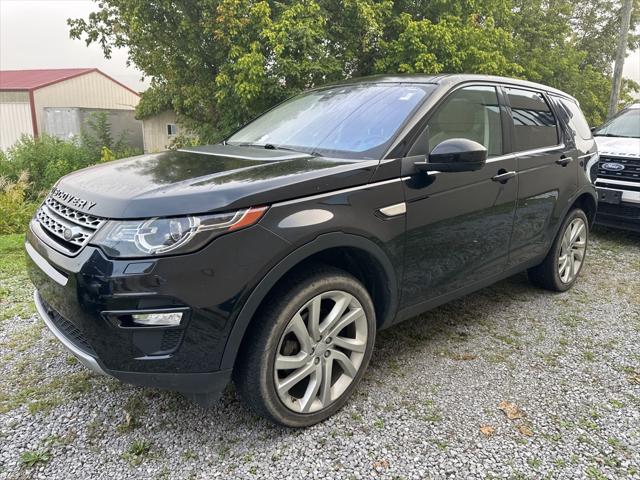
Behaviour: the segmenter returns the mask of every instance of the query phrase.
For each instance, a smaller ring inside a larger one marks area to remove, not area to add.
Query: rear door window
[[[559,141],[558,137],[557,122],[550,107],[541,93],[533,91],[507,87],[506,90],[511,107],[514,129],[514,148],[516,152],[548,147],[558,145]]]

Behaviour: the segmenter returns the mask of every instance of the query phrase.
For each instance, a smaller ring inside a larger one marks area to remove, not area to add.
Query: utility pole
[[[623,4],[616,56],[614,70],[612,90],[609,103],[608,118],[612,117],[617,111],[622,79],[623,68],[626,55],[628,34],[630,27],[630,21],[632,9],[632,0],[623,0]]]

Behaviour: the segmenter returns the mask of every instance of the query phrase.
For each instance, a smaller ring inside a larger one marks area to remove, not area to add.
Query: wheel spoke
[[[287,356],[279,354],[276,358],[275,365],[276,370],[292,370],[300,368],[304,366],[309,360],[309,356],[306,352],[300,351],[295,355]]]
[[[565,253],[568,248],[569,250],[570,240],[570,228],[564,233],[563,238],[561,246],[561,251],[565,251]]]
[[[573,255],[570,255],[569,258],[570,267],[569,280],[571,280],[574,278],[575,274],[575,259]]]
[[[322,369],[321,365],[316,365],[315,369],[311,376],[310,380],[304,395],[300,402],[301,406],[301,410],[303,413],[307,413],[316,398],[322,382]]]
[[[339,363],[343,370],[349,377],[354,378],[357,372],[357,370],[353,364],[350,358],[343,353],[338,351],[332,351],[332,356],[335,360],[335,361]]]
[[[336,337],[345,327],[356,321],[360,318],[364,316],[364,311],[360,308],[355,308],[339,319],[339,321],[335,323],[327,335],[331,337]]]
[[[300,344],[301,350],[305,352],[310,354],[313,342],[309,335],[307,328],[302,318],[298,312],[292,320],[289,327],[288,331],[292,332],[296,337]]]
[[[320,314],[322,298],[320,295],[312,299],[312,300],[308,305],[308,330],[313,340],[316,341],[320,338]]]
[[[308,364],[300,368],[291,374],[283,380],[277,385],[277,388],[280,393],[287,393],[290,389],[312,373],[315,369],[315,365],[311,362]]]
[[[582,261],[584,256],[584,254],[583,250],[579,249],[575,249],[574,251],[573,249],[573,255],[577,260]]]
[[[336,336],[333,341],[333,346],[343,348],[354,352],[361,353],[365,351],[366,346],[365,342],[354,339]]]
[[[330,312],[321,324],[320,329],[322,333],[332,330],[336,322],[340,321],[342,316],[348,307],[353,297],[351,295],[344,293],[339,296],[339,298],[335,300],[335,304]]]
[[[331,386],[333,363],[333,358],[329,357],[324,359],[322,363],[322,382],[320,390],[320,399],[322,403],[323,407],[328,405],[331,401]]]
[[[570,240],[571,243],[574,243],[579,236],[581,235],[584,230],[584,225],[581,221],[574,225],[573,229],[572,227],[572,232]]]

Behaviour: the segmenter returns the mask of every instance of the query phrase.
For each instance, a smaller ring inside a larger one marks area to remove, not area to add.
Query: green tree
[[[423,73],[464,72],[517,76],[555,86],[578,97],[591,123],[603,121],[610,87],[611,64],[620,0],[279,0],[99,0],[99,10],[85,19],[69,19],[71,37],[100,45],[108,58],[115,47],[128,47],[130,60],[151,79],[151,88],[143,94],[137,113],[141,118],[168,109],[174,109],[181,124],[198,135],[202,141],[216,141],[267,108],[304,89],[350,77],[380,73]],[[635,0],[637,5],[632,20],[633,29],[639,22],[640,0]],[[631,35],[630,46],[638,46],[638,36]],[[634,85],[626,82],[626,95]]]

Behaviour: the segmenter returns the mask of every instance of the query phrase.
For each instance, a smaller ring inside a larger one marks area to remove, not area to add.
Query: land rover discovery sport
[[[342,407],[366,371],[377,331],[526,269],[533,284],[559,292],[571,288],[583,266],[598,197],[587,172],[598,153],[575,99],[560,91],[530,82],[487,76],[376,76],[310,90],[269,110],[219,144],[146,155],[102,164],[67,175],[58,182],[32,219],[25,243],[37,310],[54,335],[88,368],[130,383],[180,391],[202,405],[213,403],[232,379],[244,401],[260,415],[288,426],[307,426],[327,418]]]

